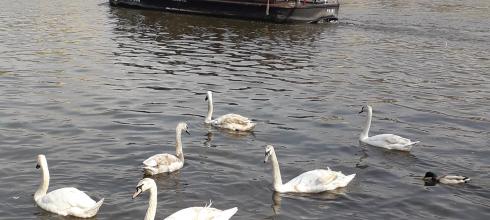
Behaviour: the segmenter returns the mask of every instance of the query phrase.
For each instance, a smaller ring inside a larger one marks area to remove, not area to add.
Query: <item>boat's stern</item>
[[[295,22],[317,23],[334,22],[338,20],[339,11],[340,5],[338,0],[301,0],[297,1],[288,1],[289,5],[288,7],[276,7],[277,10],[275,14],[275,21],[283,21],[297,23]]]

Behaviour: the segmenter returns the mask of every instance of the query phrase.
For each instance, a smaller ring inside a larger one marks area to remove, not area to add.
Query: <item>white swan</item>
[[[454,184],[467,183],[471,179],[465,176],[449,175],[444,175],[439,177],[435,174],[432,172],[427,172],[423,178],[426,183],[426,185],[434,185],[437,183],[450,184]]]
[[[212,120],[213,109],[212,92],[207,90],[207,95],[205,99],[208,101],[208,112],[205,121],[206,124],[210,124],[216,127],[236,131],[250,131],[254,129],[256,125],[249,119],[240,115],[236,114],[227,114]]]
[[[413,145],[420,142],[418,141],[412,142],[411,140],[392,134],[381,134],[369,137],[368,135],[371,123],[372,115],[372,107],[368,105],[363,106],[359,114],[363,112],[367,111],[368,114],[363,131],[360,135],[359,140],[364,143],[375,146],[384,148],[389,149],[404,151],[410,151]]]
[[[278,161],[273,146],[267,145],[266,147],[264,164],[270,156],[273,168],[273,186],[275,191],[282,193],[288,192],[303,193],[317,193],[334,189],[347,186],[350,181],[354,178],[356,174],[352,174],[347,176],[339,172],[333,171],[329,168],[326,170],[322,169],[318,169],[306,172],[296,177],[285,184],[282,184],[282,181]]]
[[[163,220],[205,220],[228,220],[239,210],[235,207],[230,209],[224,210],[220,210],[215,208],[211,208],[209,204],[209,206],[201,207],[191,207],[178,211]],[[154,220],[155,218],[157,203],[157,188],[156,184],[154,180],[149,178],[144,178],[137,184],[136,191],[132,197],[133,199],[143,192],[149,190],[150,192],[149,204],[144,220]]]
[[[187,123],[181,122],[176,126],[176,155],[166,154],[168,153],[161,154],[157,154],[143,161],[144,169],[145,174],[150,175],[155,175],[160,173],[171,172],[175,171],[182,168],[184,163],[184,157],[182,149],[182,144],[181,137],[182,131],[184,131],[189,134],[190,134],[187,127]]]
[[[47,193],[50,178],[47,161],[45,155],[40,154],[37,158],[37,169],[41,168],[42,176],[42,182],[38,189],[34,195],[34,200],[38,206],[47,211],[55,213],[59,215],[65,216],[69,215],[81,218],[89,218],[96,215],[104,200],[103,198],[98,202],[95,201],[82,191],[72,187],[61,188]]]

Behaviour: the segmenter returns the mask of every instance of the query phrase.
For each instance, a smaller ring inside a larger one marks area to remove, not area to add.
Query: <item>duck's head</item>
[[[424,178],[425,179],[436,179],[437,177],[438,176],[434,173],[429,171],[430,172],[426,172]]]
[[[437,175],[435,173],[431,172],[426,172],[424,177],[423,178],[424,181],[426,186],[432,186],[436,184],[437,182]]]
[[[183,122],[180,122],[177,126],[177,130],[184,131],[189,135],[190,135],[190,132],[189,132],[187,123]]]
[[[369,105],[363,105],[361,111],[358,113],[360,114],[364,112],[372,111],[372,107]]]
[[[145,178],[141,180],[140,180],[137,185],[136,187],[136,191],[133,195],[132,197],[133,199],[137,197],[137,196],[143,192],[148,190],[154,187],[156,187],[156,184],[154,180],[150,178]]]
[[[47,161],[45,155],[41,154],[40,153],[37,157],[37,162],[36,169],[38,169],[42,167],[45,167],[47,163]]]
[[[272,154],[273,152],[274,154],[274,147],[271,145],[267,145],[265,149],[265,157],[264,162],[265,164],[268,160],[268,159]]]
[[[211,91],[207,91],[207,94],[205,98],[205,101],[210,100],[212,100],[212,92]]]

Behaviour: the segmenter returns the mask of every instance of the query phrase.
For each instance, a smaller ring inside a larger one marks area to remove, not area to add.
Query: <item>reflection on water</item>
[[[331,200],[335,200],[347,193],[347,188],[337,188],[337,189],[320,193],[315,194],[299,193],[279,193],[274,191],[272,194],[272,205],[271,205],[274,218],[280,216],[281,212],[281,206],[283,202],[283,198],[291,200],[302,201],[304,202],[315,201],[315,200],[320,202],[323,201],[325,202]]]
[[[279,215],[280,213],[281,206],[282,200],[281,194],[277,192],[274,191],[272,195],[272,202],[273,200],[272,207],[274,215]]]
[[[206,136],[206,140],[204,142],[204,146],[207,147],[217,147],[211,144],[211,142],[213,137],[213,133],[209,131],[208,132],[205,136]]]
[[[138,219],[144,216],[147,204],[130,200],[135,185],[143,176],[140,162],[156,152],[175,153],[175,124],[181,121],[189,122],[192,135],[183,139],[183,150],[187,161],[179,172],[154,176],[158,186],[157,218],[161,219],[185,207],[202,205],[211,199],[216,208],[239,207],[234,219],[323,219],[327,216],[333,219],[489,219],[489,173],[488,157],[490,84],[489,73],[490,43],[488,1],[424,0],[407,1],[347,0],[342,2],[339,23],[323,25],[286,25],[108,7],[106,0],[72,1],[53,0],[33,3],[26,1],[0,1],[0,129],[1,169],[0,194],[5,200],[0,206],[0,215],[7,219],[74,219],[46,213],[34,205],[32,195],[39,183],[39,173],[32,167],[36,155],[42,153],[50,158],[53,189],[72,186],[88,191],[96,198],[107,198],[96,219]],[[284,177],[293,177],[308,170],[327,167],[347,173],[356,173],[356,178],[342,191],[310,195],[274,194],[271,186],[270,167],[263,164],[264,147],[267,143],[281,148],[281,171]],[[357,114],[361,105],[367,103],[375,106],[373,133],[395,133],[421,142],[407,154],[359,144],[358,139],[365,118]],[[248,134],[230,133],[203,125],[207,108],[204,95],[209,89],[219,94],[215,114],[240,113],[258,122],[255,132]],[[460,186],[424,186],[421,176],[429,170],[438,173],[464,174],[471,177],[471,183]]]
[[[309,61],[316,51],[309,50],[320,35],[324,27],[320,26],[292,26],[204,17],[198,19],[194,16],[169,14],[152,11],[143,11],[115,8],[111,10],[117,21],[115,31],[124,33],[115,40],[118,44],[120,51],[114,53],[117,57],[119,64],[145,69],[135,74],[165,74],[174,75],[178,72],[185,72],[202,76],[221,76],[226,73],[232,77],[244,77],[243,81],[251,83],[260,83],[263,79],[272,78],[285,81],[291,80],[269,72],[267,70],[289,70],[302,69],[309,66]],[[240,73],[251,68],[255,70],[254,76],[247,80],[249,74]],[[244,85],[233,89],[240,90],[248,90],[252,87]],[[201,82],[207,85],[216,86],[216,84],[209,82]],[[177,89],[165,87],[165,91]],[[138,33],[130,36],[126,33]],[[289,48],[288,52],[280,48]],[[269,44],[274,41],[274,45]]]

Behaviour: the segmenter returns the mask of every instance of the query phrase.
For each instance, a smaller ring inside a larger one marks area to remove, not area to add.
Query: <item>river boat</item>
[[[114,6],[148,9],[158,10],[182,13],[196,14],[223,17],[228,17],[244,19],[266,21],[278,23],[315,23],[332,22],[338,20],[339,6],[338,0],[109,0],[110,4]]]

